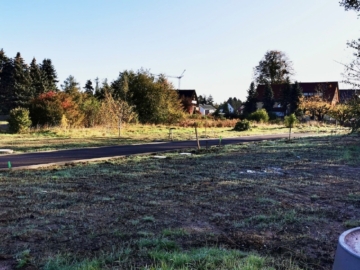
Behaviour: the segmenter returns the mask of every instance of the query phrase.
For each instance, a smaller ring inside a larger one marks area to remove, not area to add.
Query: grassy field
[[[56,128],[42,129],[34,129],[26,134],[15,134],[0,133],[0,148],[9,148],[17,152],[28,152],[54,150],[76,148],[131,144],[143,143],[157,141],[170,141],[169,128],[173,128],[173,141],[195,139],[195,131],[193,127],[189,127],[154,125],[128,125],[122,130],[121,137],[118,136],[118,130],[105,128],[89,128],[67,129]],[[253,124],[251,130],[242,132],[237,132],[232,130],[237,120],[227,120],[216,125],[224,125],[224,127],[218,127],[214,126],[205,128],[205,123],[200,122],[200,126],[198,132],[200,138],[219,138],[246,136],[260,134],[270,134],[287,133],[289,130],[282,125]],[[297,125],[292,132],[306,132],[327,133],[334,129],[336,126],[316,123]],[[348,130],[343,128],[336,128],[340,132],[348,132]]]
[[[258,269],[331,269],[338,236],[346,229],[360,225],[360,156],[360,138],[356,136],[328,136],[296,140],[291,143],[284,141],[253,143],[213,148],[188,155],[168,153],[166,159],[156,159],[151,156],[138,156],[98,163],[83,164],[30,171],[0,172],[0,269],[9,269],[16,266],[25,269]]]

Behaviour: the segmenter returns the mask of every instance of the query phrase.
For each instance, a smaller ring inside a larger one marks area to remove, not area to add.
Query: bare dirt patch
[[[338,137],[334,136],[299,140],[289,144],[284,141],[256,143],[200,151],[189,157],[174,153],[161,160],[148,157],[136,157],[102,163],[55,168],[46,170],[5,172],[0,173],[0,269],[7,266],[1,260],[1,256],[14,259],[25,250],[31,251],[25,267],[43,267],[48,258],[66,254],[80,258],[93,258],[105,253],[128,249],[127,255],[105,265],[110,268],[120,268],[139,267],[153,264],[145,240],[166,239],[176,242],[181,250],[207,246],[258,252],[262,255],[282,259],[290,259],[304,269],[331,269],[338,236],[352,224],[360,219],[360,163],[358,155],[360,141],[359,137]],[[273,267],[283,269],[275,260]]]

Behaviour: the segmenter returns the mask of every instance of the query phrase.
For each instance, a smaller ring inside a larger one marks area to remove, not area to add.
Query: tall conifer
[[[251,114],[251,113],[256,111],[257,109],[257,95],[254,82],[252,82],[248,90],[248,94],[247,98],[245,102],[244,114],[246,115]]]
[[[265,88],[263,100],[263,107],[269,114],[272,110],[274,105],[274,97],[272,89],[270,84],[268,82],[265,86]]]
[[[291,95],[290,110],[290,114],[295,113],[298,109],[300,104],[300,100],[302,96],[302,90],[298,82],[296,81],[292,88]]]
[[[94,93],[94,89],[92,85],[92,81],[91,80],[87,80],[87,81],[84,87],[83,87],[85,91],[86,94],[93,95]]]
[[[9,95],[11,91],[13,75],[13,64],[12,60],[7,57],[3,49],[1,49],[0,52],[0,113],[3,114],[7,114],[9,113],[11,100]]]
[[[30,73],[28,65],[26,65],[19,51],[14,59],[14,71],[13,69],[14,84],[13,93],[10,94],[13,98],[13,102],[15,107],[27,107],[29,104],[30,99],[32,98],[31,87],[31,82]]]
[[[38,96],[39,95],[46,92],[45,86],[43,80],[43,79],[39,65],[36,63],[36,59],[34,57],[30,65],[30,70],[31,84],[31,88],[32,96],[33,98]]]
[[[51,59],[44,59],[41,65],[40,64],[40,69],[42,73],[45,90],[46,92],[53,91],[58,91],[57,84],[59,82],[57,79],[57,74],[55,69],[52,63]]]

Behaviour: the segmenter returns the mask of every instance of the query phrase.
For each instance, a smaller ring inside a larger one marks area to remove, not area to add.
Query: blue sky
[[[83,87],[87,79],[114,80],[120,72],[126,69],[137,70],[141,68],[149,69],[153,73],[163,73],[173,76],[178,76],[186,69],[181,82],[181,89],[196,89],[198,94],[213,95],[216,102],[221,102],[231,97],[245,99],[247,90],[252,80],[253,70],[267,50],[280,50],[285,52],[292,61],[296,73],[294,78],[301,82],[320,81],[341,81],[343,67],[335,61],[347,63],[352,59],[351,52],[346,46],[346,41],[360,38],[360,20],[354,12],[347,12],[338,4],[339,0],[256,0],[252,1],[232,0],[77,0],[34,0],[30,1],[10,0],[0,0],[1,11],[0,22],[0,46],[9,57],[14,57],[18,51],[29,64],[34,56],[38,62],[49,57],[53,62],[61,82],[72,74]],[[176,88],[178,84],[177,79],[171,79]],[[343,89],[349,86],[341,85]]]

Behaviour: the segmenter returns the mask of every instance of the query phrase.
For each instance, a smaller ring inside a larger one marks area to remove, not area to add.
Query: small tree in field
[[[127,123],[138,117],[134,110],[134,106],[131,106],[126,102],[120,99],[115,100],[109,92],[105,92],[105,97],[103,101],[100,109],[100,113],[103,123],[110,125],[112,127],[118,125],[119,138],[121,134],[122,123],[126,122]]]
[[[8,123],[9,121],[9,131],[12,133],[23,133],[27,131],[31,125],[31,121],[29,115],[29,110],[24,108],[19,107],[11,110],[9,116]]]
[[[288,128],[289,128],[289,141],[290,139],[291,133],[291,129],[293,128],[297,121],[297,119],[294,113],[288,116],[285,116],[284,121],[285,126]]]

